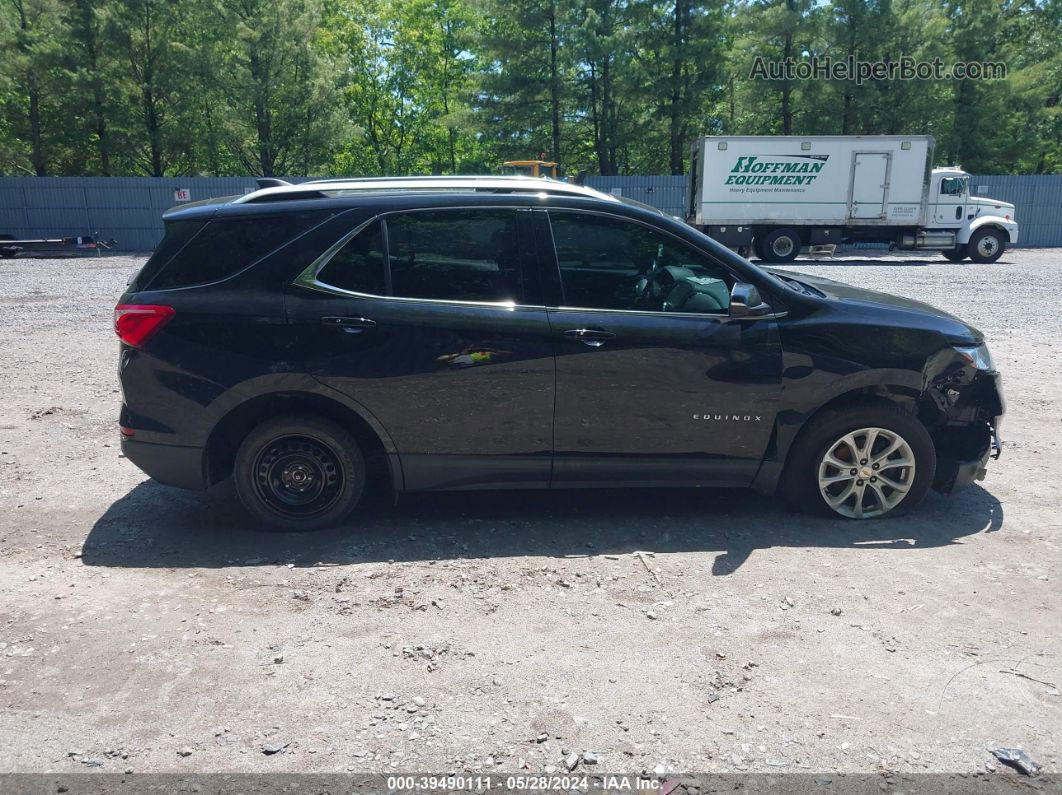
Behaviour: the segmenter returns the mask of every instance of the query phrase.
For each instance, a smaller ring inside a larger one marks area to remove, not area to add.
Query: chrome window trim
[[[648,310],[631,310],[575,307],[564,305],[528,305],[511,301],[491,302],[376,295],[349,290],[329,284],[318,279],[318,274],[338,252],[351,240],[374,223],[385,221],[387,217],[417,212],[484,209],[483,205],[461,205],[442,208],[433,207],[392,210],[372,216],[344,235],[320,255],[295,278],[293,284],[319,292],[345,297],[392,302],[468,306],[512,310],[523,309],[620,314],[627,315],[643,315],[655,317],[687,317],[731,321],[776,319],[787,316],[787,311],[752,317],[748,316],[733,319],[729,314],[717,313],[656,312]],[[555,208],[560,212],[587,213],[639,224],[655,231],[661,232],[688,246],[692,246],[688,242],[666,230],[661,230],[645,222],[605,211],[564,208]],[[506,209],[518,211],[529,211],[533,209],[523,205],[491,205],[489,209]],[[734,278],[739,278],[720,262],[722,268]],[[553,244],[554,261],[559,269],[555,254],[557,248]]]

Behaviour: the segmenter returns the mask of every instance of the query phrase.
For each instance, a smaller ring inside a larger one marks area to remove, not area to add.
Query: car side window
[[[373,295],[386,295],[384,248],[381,223],[377,221],[364,229],[344,244],[328,262],[317,277],[321,282],[346,290]]]
[[[465,210],[418,211],[390,217],[386,220],[389,249],[389,263],[393,296],[445,300],[488,302],[520,301],[520,251],[516,211],[499,209]]]
[[[729,295],[734,279],[722,266],[700,252],[669,235],[633,221],[589,214],[551,211],[549,215],[563,288],[565,306],[582,308],[689,313],[726,314],[729,308]]]

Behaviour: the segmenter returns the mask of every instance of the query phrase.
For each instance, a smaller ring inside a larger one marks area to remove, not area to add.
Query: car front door
[[[487,208],[402,211],[372,221],[336,243],[288,292],[288,317],[297,325],[309,371],[314,377],[352,399],[384,429],[397,449],[407,490],[494,486],[545,486],[549,483],[554,392],[554,348],[545,309],[524,304],[525,245],[529,237],[529,210]]]
[[[740,319],[729,317],[729,291],[736,279],[721,263],[666,230],[629,218],[583,211],[536,211],[536,227],[550,255],[542,267],[556,269],[561,300],[547,311],[557,346],[557,392],[554,428],[554,486],[578,486],[611,483],[654,485],[747,485],[753,480],[769,441],[781,385],[781,350],[773,317]]]

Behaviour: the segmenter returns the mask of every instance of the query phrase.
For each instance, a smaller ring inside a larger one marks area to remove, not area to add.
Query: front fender
[[[982,215],[969,222],[969,224],[960,229],[957,237],[959,244],[967,244],[974,233],[979,229],[986,226],[992,226],[997,227],[1005,233],[1007,242],[1014,246],[1018,241],[1018,224],[1002,216],[990,215]]]

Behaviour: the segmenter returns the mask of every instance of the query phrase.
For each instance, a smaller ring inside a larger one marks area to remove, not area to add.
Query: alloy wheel
[[[904,498],[914,483],[915,471],[915,457],[912,449],[905,439],[895,432],[884,428],[872,427],[852,431],[839,438],[828,447],[819,464],[818,471],[818,484],[821,495],[832,510],[845,517],[859,519],[881,516],[895,508]]]

